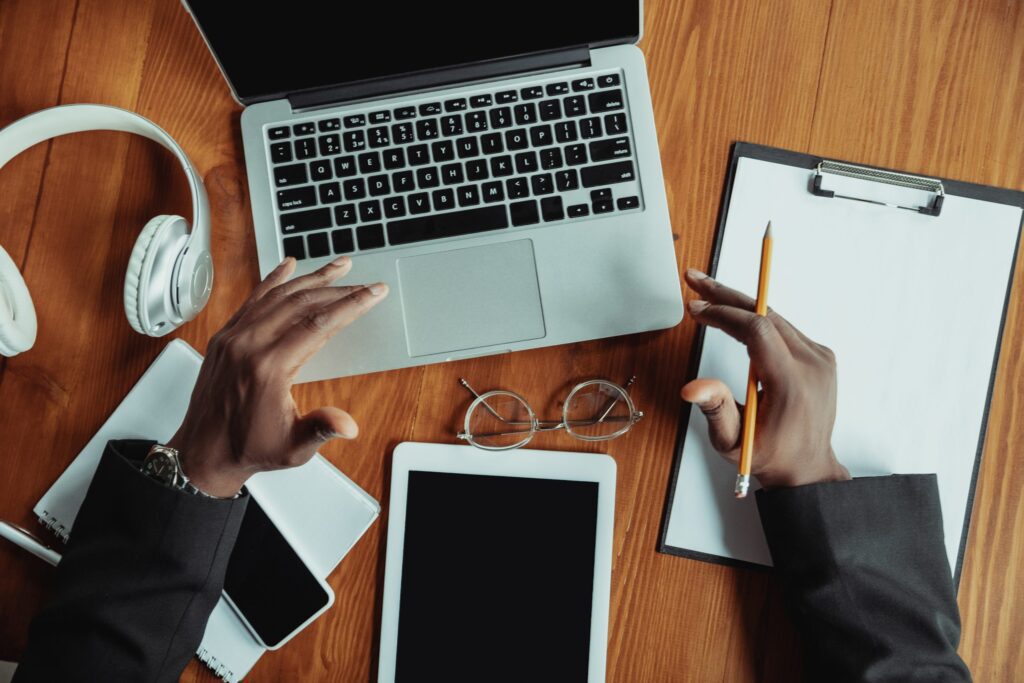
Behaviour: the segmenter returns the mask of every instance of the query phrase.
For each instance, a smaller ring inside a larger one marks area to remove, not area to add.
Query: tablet
[[[380,683],[511,681],[601,682],[605,680],[616,472],[615,461],[607,455],[527,450],[494,453],[467,446],[406,443],[394,449],[378,671]]]

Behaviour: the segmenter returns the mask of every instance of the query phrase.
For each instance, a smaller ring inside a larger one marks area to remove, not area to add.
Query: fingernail
[[[709,305],[707,301],[701,300],[693,300],[689,302],[689,309],[692,314],[698,314],[704,311]]]
[[[277,268],[281,268],[285,266],[288,262],[294,260],[292,256],[287,256],[278,264]]]
[[[388,293],[389,290],[388,285],[382,282],[379,282],[369,286],[368,288],[373,296],[378,297],[383,296]]]
[[[335,267],[340,267],[346,265],[350,262],[350,258],[347,256],[342,256],[331,262],[331,265]]]
[[[686,272],[692,279],[699,280],[703,280],[708,278],[708,275],[702,271],[695,268],[688,268]]]

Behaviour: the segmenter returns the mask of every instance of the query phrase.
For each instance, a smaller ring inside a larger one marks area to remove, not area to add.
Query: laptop
[[[297,381],[310,381],[667,328],[682,320],[682,299],[644,58],[637,46],[643,22],[640,0],[527,0],[505,5],[452,0],[428,3],[321,3],[304,0],[237,7],[217,0],[183,0],[220,66],[236,100],[242,105],[241,126],[261,277],[288,255],[298,258],[298,274],[309,272],[344,253],[353,258],[350,282],[388,282],[390,297],[333,339],[302,370]]]

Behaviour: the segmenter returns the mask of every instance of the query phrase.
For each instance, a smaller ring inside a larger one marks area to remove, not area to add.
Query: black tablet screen
[[[598,483],[412,471],[409,475],[397,647],[396,681],[558,681],[562,683],[587,680],[593,592]]]

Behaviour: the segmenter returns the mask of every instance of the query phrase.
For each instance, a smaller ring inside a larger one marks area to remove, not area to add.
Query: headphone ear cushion
[[[0,246],[0,355],[11,357],[30,349],[35,342],[37,330],[37,321],[34,307],[27,287],[16,265],[5,250]]]
[[[127,319],[132,329],[141,334],[145,335],[149,334],[142,321],[142,316],[139,308],[140,294],[140,284],[143,270],[146,263],[146,257],[155,241],[156,236],[164,226],[178,220],[178,216],[166,215],[159,215],[148,221],[136,241],[130,257],[126,273],[124,288],[124,308]]]

